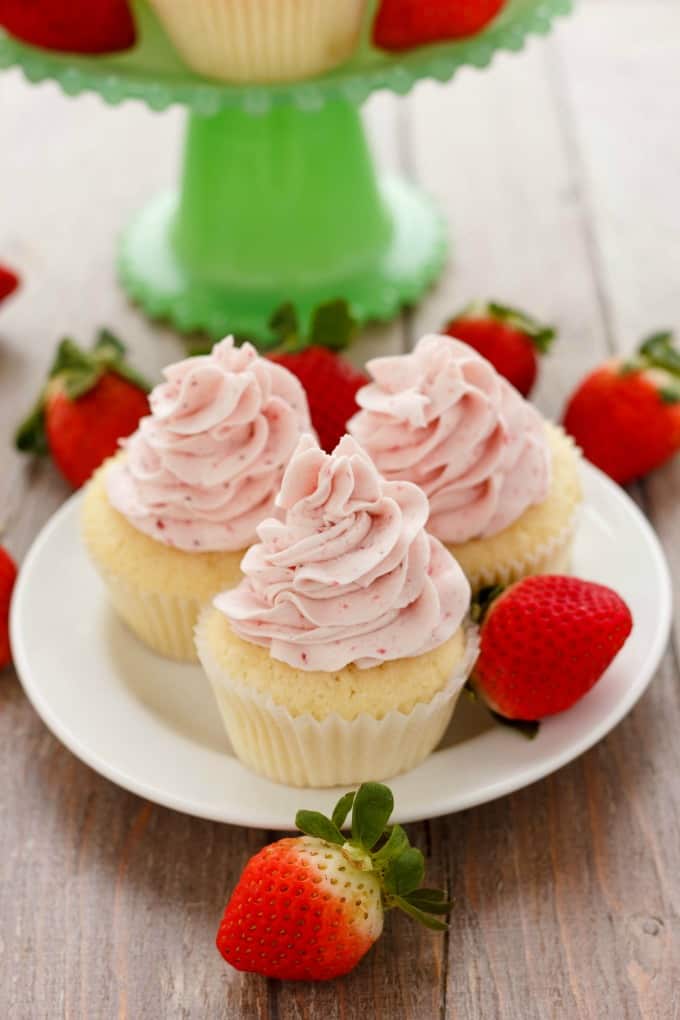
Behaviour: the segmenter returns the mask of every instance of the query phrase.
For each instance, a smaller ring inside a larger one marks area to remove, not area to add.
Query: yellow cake
[[[234,590],[218,595],[199,620],[195,640],[234,751],[247,766],[273,780],[299,786],[326,786],[382,779],[415,767],[434,749],[444,733],[476,655],[476,630],[468,621],[470,587],[459,565],[440,542],[425,532],[428,510],[426,495],[409,483],[387,483],[381,478],[365,452],[347,435],[330,456],[322,452],[309,436],[303,436],[289,465],[277,504],[280,517],[264,522],[257,531],[261,541],[251,548],[242,563],[244,579]]]
[[[182,661],[197,662],[193,633],[200,611],[218,591],[234,586],[241,578],[239,563],[256,536],[256,526],[271,513],[283,473],[300,436],[311,427],[306,397],[299,381],[283,367],[259,356],[250,343],[238,347],[227,337],[208,355],[183,360],[164,369],[164,380],[150,393],[150,415],[142,418],[135,433],[124,441],[124,450],[105,464],[88,484],[82,511],[82,532],[88,552],[107,585],[113,607],[139,638],[159,654]]]
[[[351,663],[336,671],[304,671],[272,658],[267,649],[244,640],[235,633],[223,614],[210,607],[201,622],[201,639],[221,674],[228,676],[249,692],[271,698],[274,703],[285,707],[293,717],[308,715],[320,721],[333,713],[350,722],[364,712],[379,720],[393,710],[407,715],[418,703],[427,703],[444,688],[463,662],[466,651],[466,635],[462,627],[445,643],[416,658],[391,660],[363,670]]]
[[[197,661],[193,633],[200,611],[218,591],[237,585],[241,578],[240,563],[244,551],[191,553],[161,545],[131,525],[109,502],[105,485],[105,474],[112,464],[111,460],[102,466],[87,486],[81,514],[82,537],[91,559],[106,584],[113,606],[119,615],[141,640],[163,656],[184,661]]]
[[[356,394],[360,410],[348,423],[348,430],[369,454],[379,470],[388,480],[405,480],[421,486],[431,505],[427,529],[442,541],[459,562],[475,592],[485,586],[510,583],[528,574],[568,571],[578,507],[582,497],[579,473],[579,452],[561,428],[548,422],[490,363],[469,345],[448,336],[432,335],[423,337],[409,354],[374,359],[366,365],[372,380]]]
[[[447,544],[447,547],[459,562],[470,582],[474,593],[489,585],[506,585],[528,575],[569,572],[572,548],[582,494],[579,470],[579,453],[572,440],[559,426],[547,422],[546,429],[551,454],[552,474],[548,496],[542,503],[531,506],[512,524],[501,532],[486,538],[471,540],[459,545]]]

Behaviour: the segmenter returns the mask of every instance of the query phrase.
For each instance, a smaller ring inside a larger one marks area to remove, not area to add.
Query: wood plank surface
[[[12,671],[0,676],[0,1012],[11,1020],[182,1018],[343,1018],[494,1020],[680,1020],[680,675],[677,656],[680,614],[676,613],[675,641],[654,683],[631,715],[597,747],[550,778],[503,800],[408,829],[427,855],[430,878],[448,886],[456,905],[446,937],[418,930],[401,918],[388,918],[385,936],[352,976],[328,986],[286,986],[239,974],[222,965],[212,943],[224,902],[247,858],[272,835],[191,819],[143,801],[115,787],[80,763],[51,736],[30,708]],[[537,398],[545,413],[558,417],[568,393],[585,369],[612,350],[629,349],[645,330],[668,324],[680,330],[680,200],[680,11],[672,0],[587,0],[548,42],[534,42],[521,55],[501,57],[485,74],[464,71],[447,87],[424,84],[406,101],[383,95],[369,104],[368,121],[380,161],[414,177],[438,198],[449,221],[455,257],[441,282],[419,309],[391,325],[366,332],[354,357],[395,350],[440,324],[471,297],[494,295],[529,307],[561,327],[561,340],[545,367]],[[18,558],[68,491],[48,464],[21,477],[6,439],[42,375],[56,337],[66,331],[86,340],[97,326],[108,323],[129,340],[139,366],[153,376],[183,349],[172,331],[152,326],[124,300],[111,275],[116,237],[127,216],[175,175],[182,122],[180,113],[151,114],[136,103],[111,110],[92,97],[66,101],[51,85],[30,88],[13,73],[0,75],[0,257],[21,266],[27,282],[24,297],[3,307],[0,331],[0,521],[10,488],[27,486],[6,541]],[[657,472],[636,494],[662,536],[676,579],[680,576],[680,462]]]

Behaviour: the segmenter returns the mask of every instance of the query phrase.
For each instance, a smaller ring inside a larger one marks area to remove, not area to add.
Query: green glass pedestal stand
[[[390,318],[402,304],[415,301],[439,272],[446,254],[444,225],[429,199],[400,179],[377,180],[357,110],[346,101],[335,100],[313,113],[281,105],[258,117],[233,108],[209,117],[190,114],[180,192],[161,195],[125,231],[119,266],[125,288],[151,315],[170,318],[182,331],[205,329],[216,338],[230,331],[266,338],[269,313],[285,301],[292,301],[304,319],[318,303],[341,296],[349,301],[358,319]]]
[[[369,95],[380,88],[404,94],[422,77],[446,81],[462,66],[486,67],[498,50],[519,51],[530,34],[547,33],[555,16],[569,12],[572,0],[509,0],[496,20],[481,33],[469,39],[418,48],[403,54],[388,54],[372,48],[368,40],[375,1],[369,6],[364,43],[350,63],[316,79],[270,86],[229,85],[200,78],[182,64],[145,0],[133,0],[139,43],[127,53],[87,58],[41,50],[15,41],[0,30],[0,68],[18,66],[32,83],[53,78],[68,95],[94,90],[110,105],[138,98],[157,111],[179,102],[188,109],[189,119],[181,180],[177,192],[159,196],[124,230],[118,268],[124,287],[149,315],[169,319],[181,332],[206,331],[215,339],[229,332],[266,339],[270,314],[282,303],[292,300],[303,320],[320,301],[346,297],[359,320],[391,318],[404,303],[414,303],[438,274],[446,258],[445,227],[430,200],[407,182],[376,176],[357,110]]]

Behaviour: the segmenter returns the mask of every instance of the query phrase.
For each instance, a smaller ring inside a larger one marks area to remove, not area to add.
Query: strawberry
[[[226,908],[217,936],[217,947],[227,962],[237,969],[283,980],[328,980],[345,974],[354,968],[382,933],[384,911],[396,906],[431,929],[445,930],[447,926],[437,915],[447,914],[451,906],[439,890],[419,888],[424,876],[423,854],[411,846],[401,825],[386,826],[393,809],[391,790],[379,783],[367,783],[340,798],[330,819],[317,812],[299,811],[295,824],[306,835],[283,839],[265,847],[248,862]],[[344,837],[340,831],[352,810],[352,836]]]
[[[20,281],[18,275],[12,270],[6,266],[0,264],[0,304],[18,288]]]
[[[11,663],[11,652],[9,638],[9,610],[12,593],[17,575],[16,565],[6,550],[0,545],[0,670]]]
[[[369,378],[333,351],[345,347],[354,333],[356,326],[344,301],[335,301],[318,307],[312,319],[309,336],[301,336],[297,317],[292,306],[288,305],[278,310],[271,319],[271,326],[277,337],[277,347],[270,357],[293,373],[298,378],[306,392],[312,421],[322,447],[327,452],[332,452],[346,431],[347,420],[359,409],[354,395],[367,383]]]
[[[482,619],[479,656],[473,671],[471,686],[493,711],[505,719],[531,721],[561,712],[569,708],[587,693],[603,674],[626,641],[632,629],[632,616],[626,604],[611,588],[572,577],[544,575],[528,577],[512,585],[499,595],[499,588],[485,593],[479,603],[490,605]]]
[[[523,396],[527,397],[533,388],[538,370],[538,355],[547,352],[556,334],[553,328],[541,325],[523,312],[492,302],[485,304],[472,304],[446,325],[445,333],[468,344],[489,361]]]
[[[130,48],[135,43],[136,33],[133,18],[126,0],[97,0],[95,4],[80,0],[0,0],[0,26],[13,36],[29,44],[46,49],[73,53],[94,54],[118,51]]]
[[[597,368],[583,380],[569,400],[564,417],[564,425],[580,446],[588,459],[621,485],[643,476],[667,461],[680,449],[680,352],[674,347],[672,334],[665,332],[653,335],[642,344],[637,354],[628,360],[611,360]]]
[[[505,0],[382,0],[378,12],[373,31],[373,41],[377,47],[387,50],[404,50],[430,43],[466,37],[480,32],[498,13],[505,4]]]
[[[365,374],[353,368],[351,364],[326,348],[313,346],[298,353],[270,355],[272,359],[292,372],[300,381],[306,391],[312,423],[316,431],[322,448],[329,453],[333,451],[346,431],[347,422],[359,409],[355,398],[358,390],[369,382]]]
[[[135,430],[141,417],[148,413],[147,384],[124,360],[125,349],[121,343],[106,330],[102,330],[93,348],[86,353],[68,338],[61,341],[45,387],[35,408],[16,432],[16,445],[21,451],[42,454],[49,452],[65,479],[76,489],[85,483],[104,460],[116,452],[119,440]]]

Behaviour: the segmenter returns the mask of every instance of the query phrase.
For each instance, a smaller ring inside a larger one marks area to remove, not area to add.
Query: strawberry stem
[[[487,302],[473,302],[454,318],[453,326],[458,319],[491,319],[508,326],[524,335],[542,355],[547,353],[557,335],[557,330],[553,327],[542,324],[522,310],[494,301]]]
[[[424,856],[419,849],[411,847],[405,830],[399,825],[387,826],[394,804],[393,796],[389,788],[380,783],[368,782],[342,796],[334,807],[332,820],[319,812],[302,810],[296,814],[296,825],[303,832],[332,844],[341,845],[344,854],[358,869],[374,871],[380,879],[384,909],[398,908],[431,929],[444,931],[448,925],[437,916],[448,913],[451,906],[442,890],[421,888],[425,870]],[[346,842],[340,831],[352,810],[352,838]]]
[[[93,388],[105,373],[110,372],[120,376],[144,392],[148,392],[150,387],[146,380],[125,361],[125,346],[109,331],[103,328],[98,334],[92,348],[86,352],[69,337],[63,338],[58,345],[56,353],[48,373],[48,379],[31,411],[15,432],[15,446],[22,452],[44,455],[49,451],[45,428],[45,409],[50,388],[58,385],[69,399],[75,401]]]

